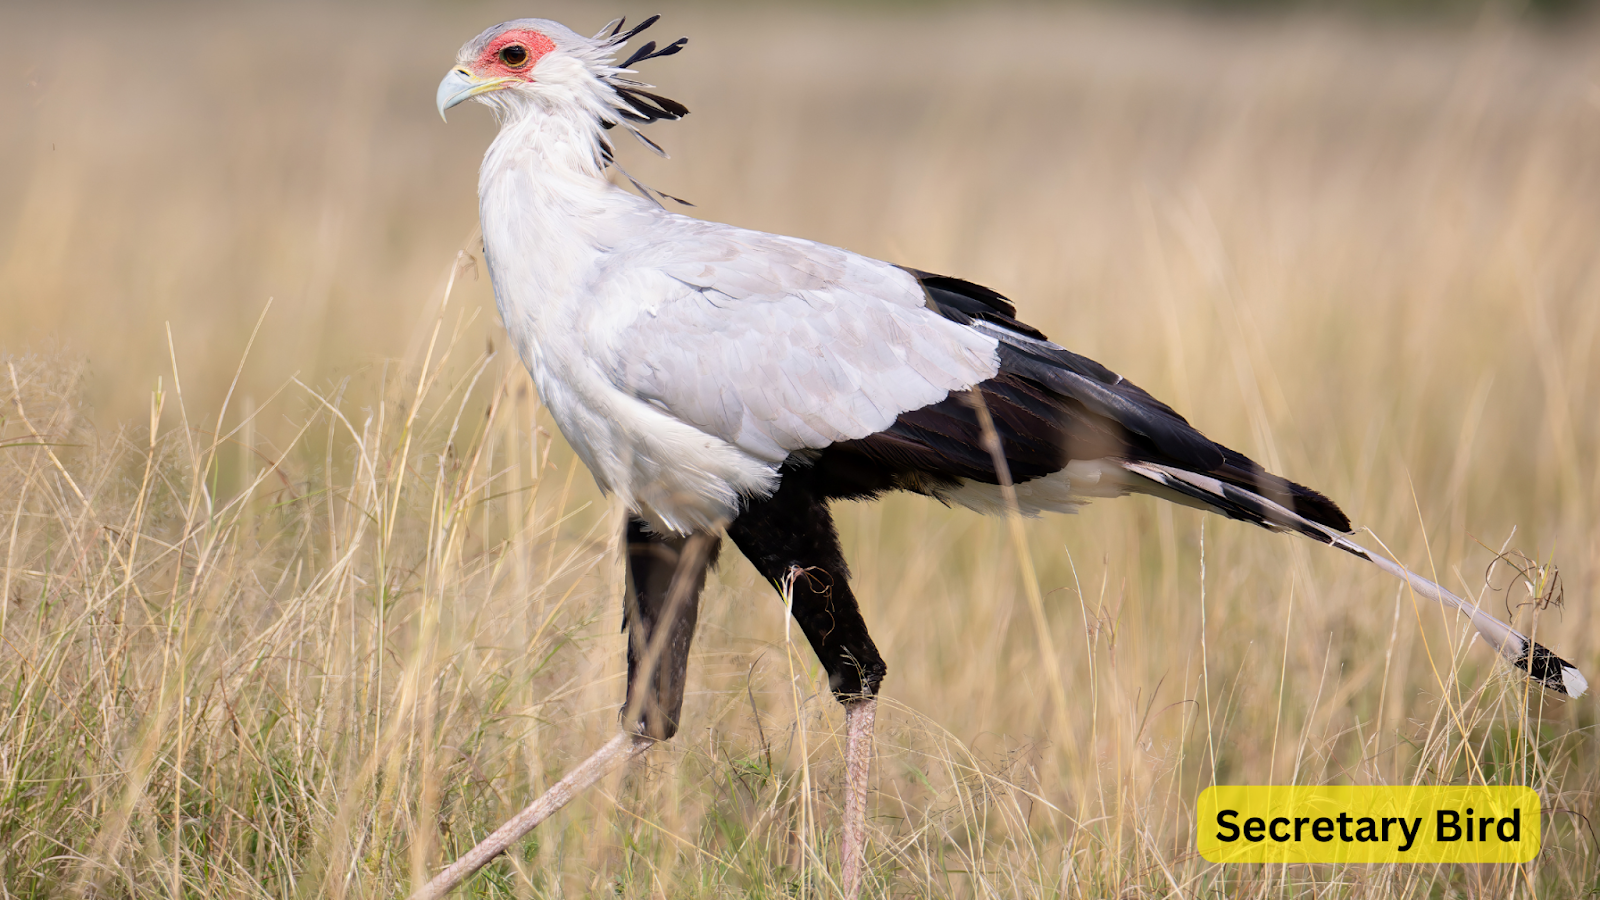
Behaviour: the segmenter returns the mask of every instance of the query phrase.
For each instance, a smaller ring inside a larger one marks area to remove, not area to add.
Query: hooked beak
[[[444,120],[446,110],[473,97],[499,89],[515,80],[507,77],[480,78],[463,68],[454,68],[446,75],[439,85],[436,96],[437,109]]]

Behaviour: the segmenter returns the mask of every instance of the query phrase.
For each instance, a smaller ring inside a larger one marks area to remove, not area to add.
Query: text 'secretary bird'
[[[903,489],[986,513],[1070,511],[1092,498],[1147,494],[1333,545],[1408,581],[1416,593],[1462,610],[1489,644],[1540,685],[1576,697],[1587,687],[1579,671],[1532,640],[1438,586],[1349,541],[1349,518],[1324,495],[1269,473],[1242,454],[1207,439],[1171,408],[1098,363],[1070,352],[1019,320],[1005,296],[966,281],[885,263],[831,246],[689,218],[608,182],[613,129],[630,132],[659,152],[638,126],[687,114],[684,107],[626,76],[637,61],[676,53],[686,42],[646,43],[619,65],[613,55],[655,18],[623,33],[620,21],[588,39],[551,20],[521,19],[492,27],[464,46],[436,94],[439,113],[471,98],[492,108],[501,125],[479,173],[484,253],[505,326],[555,423],[600,484],[626,504],[628,679],[622,734],[501,832],[517,837],[618,760],[677,732],[699,593],[725,533],[765,578],[792,593],[793,612],[847,711],[847,775],[842,876],[844,895],[855,896],[862,871],[864,809],[874,698],[887,671],[857,607],[828,504]],[[418,895],[437,896],[500,850],[486,842]]]

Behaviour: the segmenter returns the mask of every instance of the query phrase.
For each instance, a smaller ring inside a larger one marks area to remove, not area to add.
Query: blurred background
[[[1600,23],[1583,0],[1119,3],[618,3],[16,4],[0,7],[0,371],[0,503],[8,536],[1,659],[20,696],[0,774],[15,814],[0,821],[2,882],[118,895],[383,895],[438,864],[607,734],[620,691],[614,511],[572,463],[504,342],[475,244],[477,166],[495,125],[471,104],[438,121],[433,92],[459,46],[491,23],[536,14],[593,34],[615,15],[665,14],[650,37],[691,36],[686,53],[646,64],[641,76],[694,112],[650,131],[672,160],[624,144],[620,159],[641,181],[694,203],[690,215],[809,238],[991,286],[1016,300],[1022,318],[1167,400],[1208,434],[1331,496],[1408,564],[1520,621],[1595,677],[1600,660]],[[1130,499],[1027,525],[1027,547],[1012,546],[1003,525],[907,496],[839,512],[869,621],[891,667],[875,807],[876,892],[896,896],[1301,895],[1335,884],[1362,896],[1594,891],[1595,845],[1578,821],[1600,814],[1594,703],[1527,695],[1461,627],[1353,560],[1186,510]],[[705,604],[684,734],[657,771],[553,826],[482,889],[518,897],[606,889],[631,896],[823,892],[827,840],[803,805],[837,787],[827,742],[840,716],[786,636],[782,609],[747,565],[728,562]],[[1533,783],[1580,818],[1549,820],[1552,850],[1525,881],[1477,871],[1214,867],[1195,857],[1187,811],[1207,783],[1494,780]],[[1496,550],[1558,565],[1567,607],[1537,609]],[[214,532],[236,561],[214,576],[189,542],[213,503],[237,516]],[[456,498],[478,496],[457,556],[431,537]],[[1030,615],[1015,560],[1024,551],[1037,562],[1045,615]],[[385,525],[377,545],[345,507],[293,512],[324,494]],[[102,535],[147,528],[145,569]],[[220,712],[207,684],[254,694]],[[406,410],[427,409],[415,447]]]
[[[1128,314],[1069,336],[1083,350],[1144,341],[1165,316],[1138,316],[1160,291],[1150,257],[1175,211],[1204,212],[1215,227],[1255,229],[1281,253],[1272,268],[1290,279],[1272,298],[1283,309],[1314,303],[1330,315],[1348,294],[1372,301],[1371,269],[1430,282],[1443,298],[1480,255],[1440,241],[1441,228],[1464,240],[1495,241],[1528,178],[1558,178],[1573,193],[1586,189],[1595,93],[1590,18],[1556,0],[1519,7],[1445,0],[1355,0],[1345,3],[1217,0],[1171,4],[783,3],[669,5],[659,30],[692,35],[691,51],[646,73],[696,112],[656,131],[676,159],[663,165],[634,146],[625,162],[708,218],[793,233],[995,284],[1038,320],[1098,306]],[[95,410],[116,420],[139,408],[166,362],[166,327],[196,372],[231,368],[263,307],[273,304],[244,383],[260,390],[295,371],[310,379],[401,354],[424,320],[431,290],[475,225],[475,168],[494,126],[478,109],[463,109],[448,126],[431,113],[431,90],[458,45],[488,23],[528,13],[558,18],[587,34],[617,13],[638,16],[658,8],[577,4],[66,4],[5,6],[0,146],[0,344],[9,352],[52,346],[89,359]],[[1424,245],[1456,258],[1399,270]],[[1583,241],[1585,232],[1564,227],[1540,240]],[[223,384],[195,383],[196,396],[215,401]]]

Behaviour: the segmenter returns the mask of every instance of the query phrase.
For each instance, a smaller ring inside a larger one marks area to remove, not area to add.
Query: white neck
[[[513,105],[500,111],[501,129],[486,153],[482,170],[486,178],[491,170],[532,152],[551,174],[583,175],[603,181],[603,166],[598,150],[603,130],[595,114],[575,96],[522,97]]]
[[[605,243],[601,239],[620,212],[635,207],[637,199],[606,181],[598,151],[601,127],[594,117],[577,108],[551,109],[531,108],[509,116],[486,154],[480,172],[480,210],[486,251],[500,309],[514,334],[518,318],[539,318],[554,298],[569,298]]]
[[[562,361],[561,337],[583,332],[579,324],[599,312],[587,292],[606,253],[627,237],[649,229],[641,217],[653,217],[658,208],[606,181],[598,150],[602,132],[597,118],[575,103],[565,108],[532,107],[510,110],[480,169],[480,210],[487,261],[501,317],[516,348],[543,391],[554,371],[577,360]]]

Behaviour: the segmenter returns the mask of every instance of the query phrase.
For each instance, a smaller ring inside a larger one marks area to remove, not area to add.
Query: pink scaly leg
[[[655,742],[647,737],[619,733],[598,751],[577,767],[539,798],[410,896],[410,900],[435,900],[442,897],[568,803],[576,795],[597,781],[618,764],[641,753]]]
[[[866,805],[877,699],[868,697],[846,702],[846,787],[842,841],[842,887],[845,900],[854,900],[858,897],[864,868]]]

